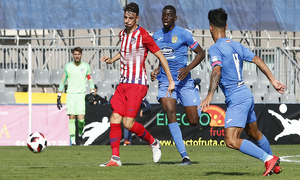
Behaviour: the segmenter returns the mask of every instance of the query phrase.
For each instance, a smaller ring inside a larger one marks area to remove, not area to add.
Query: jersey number
[[[237,72],[238,78],[240,80],[241,80],[240,69],[240,61],[238,57],[238,54],[236,53],[234,54],[232,54],[235,64]]]

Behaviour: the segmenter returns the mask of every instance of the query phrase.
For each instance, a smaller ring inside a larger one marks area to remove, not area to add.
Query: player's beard
[[[81,59],[80,57],[78,61],[78,59],[74,59],[74,63],[77,65],[79,65],[81,63]]]

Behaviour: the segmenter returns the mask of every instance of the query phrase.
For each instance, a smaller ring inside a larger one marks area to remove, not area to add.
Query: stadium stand
[[[71,55],[71,49],[75,46],[80,46],[84,49],[83,54],[83,60],[91,65],[96,85],[99,81],[95,74],[99,74],[103,75],[101,80],[111,82],[115,86],[118,81],[119,77],[106,76],[106,68],[115,71],[112,75],[119,75],[119,61],[108,66],[104,62],[99,62],[99,58],[103,56],[113,57],[118,52],[120,48],[118,32],[123,28],[123,24],[115,21],[114,17],[122,17],[123,13],[122,8],[127,1],[122,0],[122,5],[117,1],[103,1],[104,4],[100,7],[107,12],[111,12],[111,9],[120,9],[112,12],[117,13],[107,21],[92,21],[93,18],[98,19],[99,14],[86,21],[88,13],[83,14],[84,16],[78,17],[85,23],[79,23],[70,19],[65,20],[69,23],[61,23],[59,16],[47,22],[43,21],[45,14],[39,14],[42,16],[15,16],[7,11],[3,11],[4,15],[12,19],[20,18],[24,20],[12,21],[8,21],[1,24],[0,43],[0,67],[3,72],[3,79],[0,71],[0,80],[3,80],[5,84],[5,90],[13,90],[18,84],[16,81],[16,72],[19,69],[27,69],[28,63],[28,42],[32,43],[32,69],[49,69],[50,75],[50,81],[53,85],[58,86],[61,80],[64,65],[72,60]],[[258,12],[260,17],[265,17],[275,9],[277,13],[281,14],[284,19],[279,21],[276,16],[269,17],[270,23],[261,23],[259,18],[249,20],[246,16],[239,16],[232,20],[231,26],[227,33],[229,37],[244,44],[264,60],[277,78],[281,80],[287,85],[288,91],[296,95],[296,101],[300,103],[299,70],[300,70],[299,63],[299,23],[291,18],[284,17],[297,17],[298,11],[295,11],[295,6],[288,6],[288,1],[279,4],[290,9],[289,11],[275,6],[268,6],[268,2],[263,4],[264,8],[269,10]],[[182,25],[191,30],[195,38],[205,51],[206,55],[205,59],[195,68],[191,72],[193,78],[201,78],[202,83],[209,82],[209,72],[211,69],[208,49],[213,43],[207,27],[208,21],[206,16],[198,16],[203,14],[203,10],[212,9],[214,5],[210,4],[206,7],[199,6],[198,10],[189,8],[192,3],[182,3],[183,1],[175,0],[171,3],[179,3],[183,8],[177,11],[184,14],[187,10],[191,10],[194,17],[201,17],[199,21],[193,21],[192,18],[182,18],[177,20],[175,24]],[[152,33],[161,27],[161,19],[154,19],[153,23],[147,23],[152,16],[153,11],[147,10],[149,4],[157,4],[158,9],[163,8],[163,4],[158,0],[143,2],[145,8],[141,16],[139,23],[146,29]],[[246,85],[253,91],[253,83],[258,81],[263,84],[269,84],[268,80],[258,69],[254,68],[253,63],[244,63],[244,70],[243,77]],[[150,72],[160,63],[150,52],[146,61],[148,82],[150,82]],[[239,4],[227,6],[225,1],[224,6],[226,11],[234,13],[234,9],[242,4],[245,7],[252,5],[259,8],[261,4],[259,0],[254,0],[255,3],[249,1],[244,1]],[[9,3],[3,3],[0,9],[12,9],[16,12],[23,13],[19,10],[18,1],[13,1]],[[66,0],[62,0],[63,4],[55,7],[66,10],[59,13],[71,13],[73,9],[66,8],[70,2]],[[188,64],[195,57],[195,53],[188,51]],[[204,84],[202,84],[200,90],[201,94],[207,94],[207,89],[203,90]],[[289,79],[286,72],[291,72],[296,76]],[[48,10],[50,16],[56,17],[58,14]],[[261,96],[263,99],[266,93],[272,91],[269,87],[269,91],[265,91]],[[255,8],[251,8],[246,11],[251,14]],[[194,0],[193,3],[198,5],[202,2]],[[83,12],[88,12],[95,9],[87,9]],[[223,2],[221,0],[217,0],[216,4]],[[56,28],[48,27],[55,25]],[[43,7],[49,10],[50,7]],[[35,28],[40,27],[41,31]],[[79,3],[84,3],[84,1],[79,1]],[[25,25],[27,30],[23,30]],[[26,8],[30,5],[25,4]],[[222,92],[218,89],[217,93]],[[246,22],[241,24],[238,22]],[[250,72],[250,76],[246,75]],[[88,8],[83,6],[83,9]]]

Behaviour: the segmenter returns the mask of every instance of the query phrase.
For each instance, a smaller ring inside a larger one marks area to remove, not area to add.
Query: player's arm
[[[209,109],[209,104],[211,103],[214,93],[218,86],[220,79],[221,73],[221,69],[222,67],[218,65],[217,65],[213,67],[210,80],[210,84],[206,98],[203,100],[198,108],[200,107],[202,111]]]
[[[175,88],[175,84],[172,77],[168,63],[165,57],[160,50],[153,54],[160,60],[161,65],[163,68],[167,76],[169,82],[168,93],[167,91],[166,98],[167,96],[170,91],[170,97],[171,95],[171,94]]]
[[[62,77],[58,90],[57,103],[57,107],[60,111],[61,107],[62,109],[61,96],[65,86],[65,83],[67,79],[66,67],[65,67],[63,76]]]
[[[179,71],[181,73],[179,73],[177,78],[179,81],[185,79],[186,77],[192,69],[198,65],[203,60],[205,56],[205,52],[198,43],[198,46],[194,49],[193,50],[196,54],[195,58],[188,66],[184,68],[180,68]]]
[[[117,59],[118,61],[121,57],[121,54],[120,53],[116,54],[111,60],[108,56],[101,57],[100,60],[100,61],[105,62],[109,64],[110,64],[116,61]]]
[[[264,73],[269,80],[270,82],[277,91],[282,94],[285,92],[286,87],[287,86],[283,84],[274,77],[272,73],[268,67],[261,58],[255,55],[253,59],[252,58],[252,62],[256,64],[259,69]]]
[[[95,88],[93,80],[90,66],[88,64],[86,65],[87,67],[87,71],[86,75],[87,79],[89,82],[90,92],[94,92],[93,93],[95,92]]]
[[[156,79],[156,78],[159,73],[160,67],[161,67],[160,64],[160,62],[158,66],[158,67],[154,69],[151,73],[151,81],[157,80]]]

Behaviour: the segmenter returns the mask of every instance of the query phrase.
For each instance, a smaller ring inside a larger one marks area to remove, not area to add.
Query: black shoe
[[[185,157],[181,160],[183,161],[179,164],[182,165],[191,165],[191,162],[189,158],[187,157]]]

